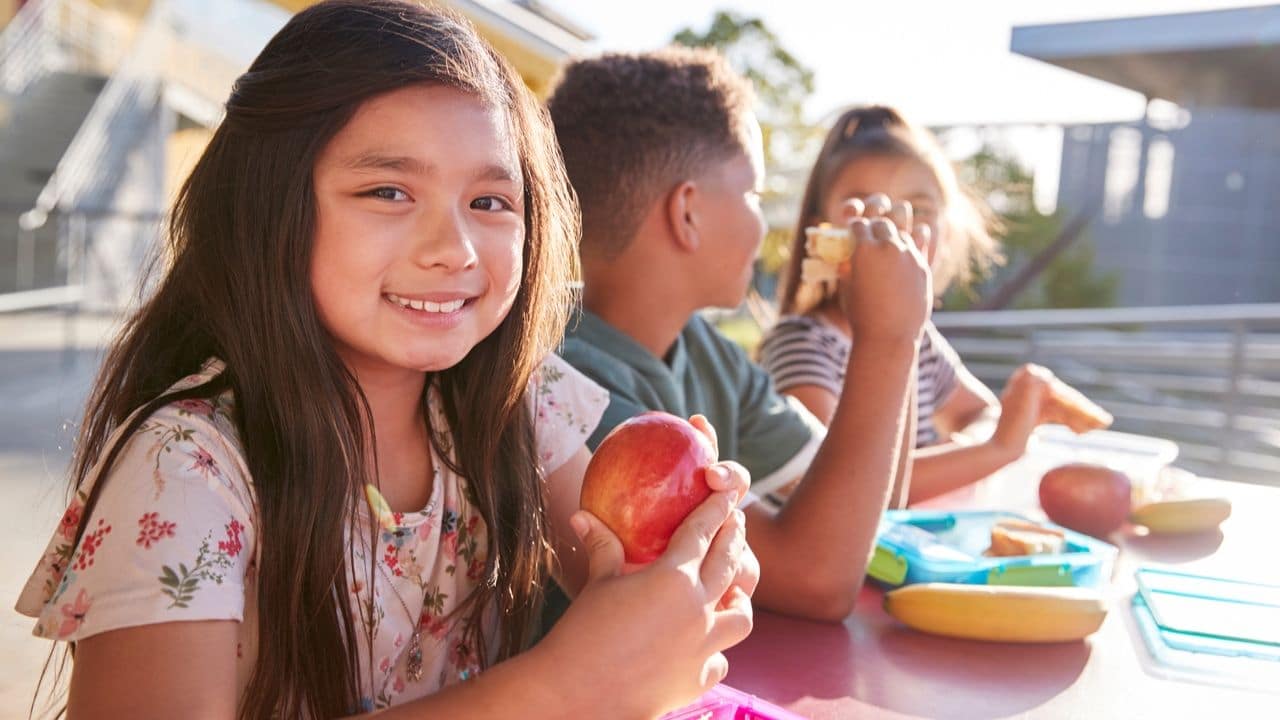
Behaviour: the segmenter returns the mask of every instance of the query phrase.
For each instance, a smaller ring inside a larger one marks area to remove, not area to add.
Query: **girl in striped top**
[[[892,108],[873,106],[852,109],[839,118],[829,133],[808,180],[788,266],[784,271],[778,324],[768,332],[761,347],[761,362],[774,378],[779,391],[796,397],[821,419],[829,419],[843,384],[843,369],[854,338],[834,296],[814,307],[801,307],[796,299],[805,244],[804,227],[824,222],[845,223],[855,216],[891,218],[904,233],[909,233],[929,260],[935,295],[940,295],[952,281],[965,282],[1001,260],[997,242],[992,236],[990,214],[981,201],[960,187],[955,173],[931,133],[910,123]],[[916,385],[917,426],[913,459],[898,482],[909,483],[908,502],[924,500],[981,479],[1023,455],[1032,430],[1042,421],[1040,410],[1050,375],[1043,367],[1023,366],[1012,375],[999,399],[964,367],[958,356],[930,321],[926,323],[920,339]],[[962,444],[951,437],[987,412],[1000,413],[993,437],[979,444]]]

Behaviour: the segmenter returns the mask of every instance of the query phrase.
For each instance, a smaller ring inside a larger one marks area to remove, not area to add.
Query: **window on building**
[[[1172,184],[1174,161],[1174,148],[1172,143],[1166,136],[1160,136],[1153,139],[1149,145],[1143,204],[1144,215],[1151,220],[1165,217],[1168,213]]]
[[[1132,205],[1133,193],[1137,184],[1139,158],[1142,140],[1141,132],[1133,127],[1116,127],[1110,132],[1107,155],[1107,162],[1104,186],[1104,221],[1109,224],[1116,224],[1128,214]]]

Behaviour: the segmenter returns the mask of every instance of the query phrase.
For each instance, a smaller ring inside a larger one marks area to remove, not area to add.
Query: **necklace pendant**
[[[423,675],[423,656],[420,638],[420,629],[416,627],[411,636],[407,654],[406,669],[407,675],[409,680],[415,682],[420,681]]]

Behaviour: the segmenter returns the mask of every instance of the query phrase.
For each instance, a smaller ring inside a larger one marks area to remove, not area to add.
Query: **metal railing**
[[[110,311],[121,309],[136,299],[146,259],[152,257],[162,234],[165,215],[155,212],[125,212],[108,208],[86,208],[75,210],[55,210],[41,228],[22,231],[12,257],[0,262],[0,286],[14,289],[0,294],[0,314],[50,307],[87,308]],[[0,223],[14,223],[21,212],[16,206],[0,207]]]
[[[1102,404],[1117,417],[1114,429],[1169,438],[1180,446],[1180,463],[1196,472],[1245,481],[1280,484],[1280,304],[937,313],[933,319],[961,355],[972,372],[997,391],[1017,365],[1032,361],[1046,366]]]
[[[0,35],[0,90],[17,95],[48,71],[47,59],[51,57],[55,46],[55,37],[50,30],[52,9],[61,0],[31,0],[18,11]]]
[[[162,3],[156,3],[148,14],[129,54],[112,75],[94,103],[23,223],[27,226],[40,226],[45,216],[60,204],[74,204],[99,173],[117,165],[110,160],[121,157],[133,147],[121,134],[125,128],[136,123],[138,115],[146,115],[159,101],[160,83],[155,70],[161,57],[167,37],[163,16]]]
[[[84,0],[31,0],[21,7],[0,35],[0,91],[16,95],[55,69],[71,69],[109,75],[131,45],[129,22]]]
[[[222,102],[240,70],[215,51],[185,42],[175,35],[169,2],[155,0],[141,23],[127,33],[107,28],[116,18],[82,0],[32,0],[5,31],[2,42],[4,65],[0,70],[0,81],[21,89],[55,67],[67,67],[64,55],[67,48],[91,59],[110,59],[110,76],[31,208],[0,208],[0,223],[18,225],[17,245],[12,251],[13,293],[0,295],[0,311],[85,300],[97,288],[97,304],[132,295],[130,278],[140,273],[141,263],[132,235],[151,236],[150,228],[135,230],[129,223],[156,224],[159,212],[132,212],[113,207],[112,190],[127,156],[145,139],[140,133],[153,132],[153,113],[165,99],[182,101],[184,109],[198,108],[197,119],[211,126],[220,120]],[[92,261],[94,251],[103,249],[118,256],[85,263],[88,283],[76,282],[66,259],[82,255]],[[115,56],[108,58],[100,48],[103,43],[115,46]],[[0,268],[11,269],[0,259]],[[96,69],[105,70],[105,60]]]

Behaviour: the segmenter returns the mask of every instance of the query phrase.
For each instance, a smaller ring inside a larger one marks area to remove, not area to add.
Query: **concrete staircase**
[[[0,268],[12,270],[0,273],[0,293],[50,286],[65,281],[65,269],[57,256],[57,224],[51,223],[35,231],[29,239],[20,238],[18,216],[33,206],[106,83],[106,78],[77,72],[52,72],[37,80],[21,94],[0,96]]]
[[[244,13],[212,13],[201,3],[152,0],[144,16],[126,16],[88,0],[29,0],[0,35],[0,312],[68,303],[101,308],[124,307],[133,301],[141,270],[159,238],[166,203],[166,142],[183,122],[212,127],[220,121],[223,99],[248,60],[226,56],[220,48],[247,30],[224,19]],[[252,24],[262,33],[285,20],[258,14]],[[209,21],[221,18],[224,28],[210,37]],[[257,0],[235,0],[248,8]]]

